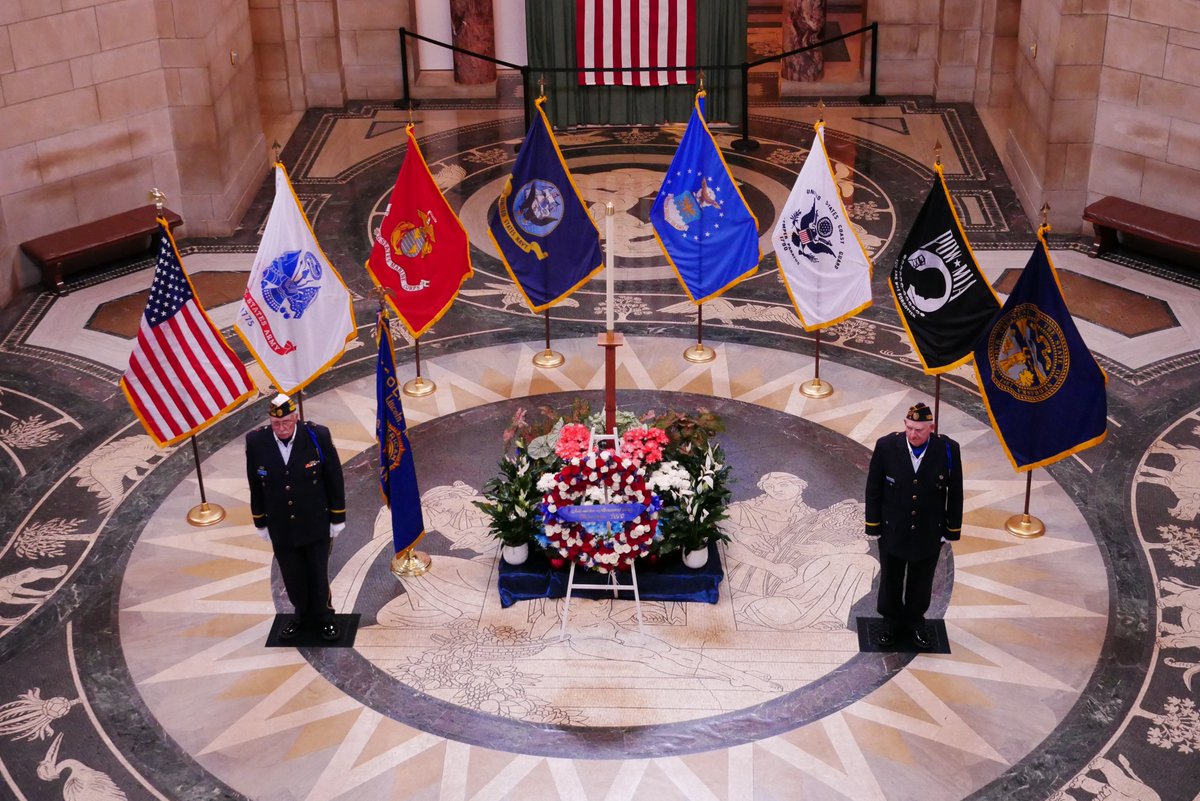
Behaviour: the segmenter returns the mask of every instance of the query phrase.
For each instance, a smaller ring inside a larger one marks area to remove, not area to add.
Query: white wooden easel
[[[630,563],[631,586],[625,586],[618,583],[615,570],[608,573],[608,580],[605,584],[575,583],[576,562],[572,560],[569,573],[561,620],[559,636],[564,639],[567,635],[571,596],[575,589],[611,590],[614,598],[618,598],[620,592],[633,592],[639,633],[644,634],[643,623],[635,562]],[[615,433],[598,435],[592,431],[588,450],[590,454],[597,453],[597,442],[608,440],[612,442],[614,451],[619,452],[620,441]]]

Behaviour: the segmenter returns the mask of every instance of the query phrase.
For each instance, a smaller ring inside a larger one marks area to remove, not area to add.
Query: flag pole
[[[544,311],[545,350],[535,355],[532,359],[534,365],[541,368],[548,369],[556,368],[565,363],[565,357],[562,353],[551,350],[550,313],[548,306]]]
[[[697,305],[697,341],[694,346],[690,346],[684,351],[683,356],[687,361],[695,363],[705,363],[713,361],[716,356],[715,351],[711,348],[703,344],[703,316],[702,312],[703,306],[703,302]]]
[[[201,503],[190,510],[187,515],[187,522],[193,526],[202,527],[213,525],[225,519],[226,513],[223,507],[215,503],[211,504],[207,502],[202,475],[201,462],[194,433],[190,438],[193,452],[200,495]]]
[[[1027,479],[1024,503],[1024,510],[1022,514],[1012,516],[1006,521],[1005,528],[1012,535],[1021,538],[1030,539],[1042,536],[1045,532],[1045,525],[1041,520],[1029,514],[1031,492],[1032,470],[1027,472]]]
[[[416,377],[402,385],[403,393],[411,397],[422,397],[432,393],[437,389],[434,381],[425,379],[421,374],[420,367],[420,349],[419,336],[414,341],[414,357]]]
[[[934,421],[933,433],[937,434],[940,420],[940,413],[939,415],[940,403],[941,373],[935,375],[934,409],[933,407]]]
[[[814,330],[815,353],[814,360],[814,378],[800,385],[800,392],[806,397],[816,399],[829,397],[834,391],[830,383],[820,378],[820,360],[821,328]]]

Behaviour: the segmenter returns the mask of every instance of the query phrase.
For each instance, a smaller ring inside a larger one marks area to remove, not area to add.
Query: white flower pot
[[[707,563],[709,556],[709,548],[706,546],[698,550],[691,551],[685,550],[682,556],[682,560],[685,566],[694,569],[698,569],[704,567]]]
[[[501,549],[501,555],[505,562],[511,565],[518,565],[522,564],[528,559],[529,553],[529,546],[527,542],[516,546],[503,545]]]

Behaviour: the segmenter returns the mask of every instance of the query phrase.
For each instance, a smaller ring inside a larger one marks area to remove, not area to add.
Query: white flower
[[[552,490],[558,483],[555,474],[551,473],[542,474],[537,483],[536,487],[539,492],[546,493]]]

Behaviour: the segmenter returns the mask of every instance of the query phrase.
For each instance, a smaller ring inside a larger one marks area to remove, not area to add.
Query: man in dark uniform
[[[877,440],[870,464],[866,488],[866,535],[879,538],[880,562],[880,583],[877,609],[888,625],[875,641],[885,648],[895,644],[900,626],[907,630],[917,648],[928,649],[932,644],[926,631],[924,616],[930,604],[934,575],[943,543],[960,539],[963,499],[962,473],[959,444],[948,437],[933,433],[933,412],[922,402],[910,407],[905,418],[905,431],[889,434]]]
[[[252,518],[260,537],[271,542],[289,600],[295,608],[295,617],[280,630],[280,639],[293,639],[303,627],[316,627],[324,640],[337,640],[340,635],[331,605],[327,566],[332,541],[345,527],[345,500],[342,467],[328,428],[311,422],[299,422],[295,400],[281,394],[272,399],[269,410],[270,424],[245,435]]]

